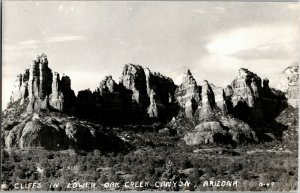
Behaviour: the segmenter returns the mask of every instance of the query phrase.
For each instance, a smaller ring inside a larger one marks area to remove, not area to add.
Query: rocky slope
[[[68,116],[60,112],[55,112],[47,110],[43,111],[30,113],[26,112],[26,108],[30,100],[26,100],[24,104],[20,106],[21,105],[15,103],[9,108],[2,112],[3,119],[2,126],[2,146],[8,149],[29,149],[33,147],[42,147],[48,150],[63,150],[67,149],[84,150],[88,150],[99,149],[104,151],[113,150],[121,151],[127,148],[128,144],[127,144],[112,132],[101,125],[81,120],[72,116]]]
[[[95,91],[87,90],[79,91],[76,97],[71,87],[71,79],[64,74],[60,79],[60,75],[49,68],[47,56],[43,54],[35,59],[29,69],[16,77],[9,107],[3,113],[3,121],[2,126],[4,133],[1,143],[7,148],[23,148],[41,146],[47,149],[100,149],[114,141],[123,147],[125,142],[105,128],[109,126],[123,127],[127,125],[135,125],[141,127],[145,124],[156,129],[159,124],[162,130],[167,125],[167,130],[175,130],[188,145],[213,144],[225,143],[235,145],[253,143],[264,140],[265,133],[277,133],[271,129],[277,126],[276,117],[290,104],[298,100],[298,96],[296,86],[298,78],[296,67],[286,68],[283,83],[283,92],[269,87],[269,79],[262,80],[258,75],[246,69],[241,68],[232,83],[224,88],[218,87],[204,80],[199,86],[189,69],[186,71],[181,84],[177,87],[171,79],[159,73],[152,72],[147,68],[133,64],[125,64],[118,84],[111,76],[106,76],[100,83]]]

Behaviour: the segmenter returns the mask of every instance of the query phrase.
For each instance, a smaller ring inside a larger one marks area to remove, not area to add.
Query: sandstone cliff
[[[181,84],[178,87],[175,92],[175,96],[181,108],[185,109],[185,113],[188,118],[192,118],[200,103],[200,91],[196,81],[192,75],[192,74],[189,69],[185,72],[185,73]]]
[[[53,72],[48,66],[47,56],[43,54],[35,59],[29,69],[17,76],[11,98],[11,105],[4,113],[4,120],[2,124],[4,136],[3,140],[6,147],[11,148],[23,148],[40,146],[50,149],[62,149],[71,148],[78,149],[101,148],[103,144],[98,141],[105,141],[102,137],[118,141],[118,138],[108,137],[101,125],[117,126],[132,125],[162,125],[169,124],[171,129],[178,129],[178,133],[182,134],[184,141],[189,145],[224,143],[234,145],[252,143],[262,139],[266,132],[276,132],[271,129],[276,123],[275,119],[287,106],[286,95],[291,105],[298,101],[298,67],[289,67],[284,72],[281,85],[284,92],[269,87],[269,79],[262,80],[258,75],[241,67],[237,76],[230,85],[223,88],[214,85],[206,80],[198,85],[190,70],[186,70],[181,84],[177,87],[172,79],[135,64],[126,64],[123,69],[118,83],[110,76],[105,77],[94,91],[88,89],[80,91],[76,97],[71,87],[71,79],[63,74],[61,78],[58,72]],[[78,118],[86,121],[79,121]]]
[[[299,107],[299,79],[298,64],[296,64],[286,68],[282,73],[280,77],[278,88],[285,93],[286,98],[287,96],[288,102],[289,104],[294,107]]]
[[[75,95],[71,87],[71,82],[70,77],[64,76],[60,79],[59,74],[56,72],[52,73],[52,70],[48,66],[48,60],[46,54],[41,54],[41,56],[37,56],[37,58],[33,61],[28,70],[23,74],[18,75],[14,85],[14,89],[9,103],[14,103],[19,101],[22,105],[27,98],[29,101],[27,108],[27,112],[36,112],[42,109],[47,109],[52,108],[57,110],[66,112],[74,105]]]

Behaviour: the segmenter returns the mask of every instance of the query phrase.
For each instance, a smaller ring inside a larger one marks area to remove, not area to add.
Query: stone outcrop
[[[230,143],[230,136],[226,130],[224,130],[219,122],[211,121],[213,122],[205,122],[198,125],[193,132],[187,133],[183,138],[187,145],[192,145],[211,144],[216,144],[228,141],[227,143]]]
[[[59,149],[61,145],[62,147],[64,144],[64,135],[63,130],[59,129],[60,128],[51,127],[43,123],[38,120],[34,120],[26,123],[26,124],[22,131],[22,134],[19,140],[20,140],[20,144],[19,144],[21,149],[35,147],[43,147],[47,149]]]
[[[21,106],[24,102],[24,101],[28,95],[28,87],[29,73],[29,69],[27,69],[24,74],[19,74],[16,79],[14,85],[14,86],[10,100],[11,104],[12,103],[19,101],[20,101]]]
[[[263,120],[263,114],[264,110],[263,107],[261,93],[262,95],[262,82],[260,77],[254,73],[246,69],[242,68],[239,71],[238,76],[233,80],[232,84],[225,89],[224,93],[225,93],[227,108],[230,113],[242,120],[249,122],[261,123]]]
[[[255,142],[257,139],[255,132],[244,122],[235,120],[227,116],[227,104],[226,100],[231,100],[231,96],[233,95],[233,91],[230,86],[223,89],[210,84],[205,79],[201,86],[201,104],[199,114],[199,120],[200,124],[196,126],[192,132],[188,132],[183,138],[187,145],[212,144],[240,144],[252,142]],[[217,113],[221,111],[221,114]]]
[[[73,112],[75,107],[74,105],[76,101],[76,97],[74,92],[71,88],[71,81],[70,77],[63,74],[61,79],[60,82],[60,90],[63,95],[63,111],[67,112],[68,111],[72,112],[72,110]]]
[[[120,84],[122,84],[125,88],[126,89],[131,91],[132,92],[133,112],[137,112],[143,109],[147,108],[148,104],[147,105],[148,97],[146,87],[146,78],[144,70],[141,66],[132,64],[126,64],[122,70],[122,74],[120,78]],[[139,112],[142,113],[144,112]]]
[[[228,88],[223,89],[222,87],[218,87],[212,84],[210,84],[212,90],[215,96],[215,101],[216,107],[217,107],[221,110],[223,115],[225,115],[229,112],[228,111],[226,100],[226,97],[225,90],[228,92],[230,91],[227,91]],[[228,94],[230,95],[230,93],[227,93]]]
[[[202,122],[198,125],[197,125],[193,131],[186,134],[183,139],[186,143],[188,145],[215,144],[227,144],[236,145],[252,143],[258,142],[258,138],[257,138],[256,134],[250,126],[246,123],[229,116],[222,116],[214,121],[208,121]]]
[[[29,103],[27,109],[27,110],[31,112],[33,111],[37,111],[41,109],[46,109],[48,104],[47,97],[51,92],[52,74],[51,69],[48,68],[48,61],[46,55],[42,54],[42,55],[37,57],[32,63],[29,70],[28,92]]]
[[[232,85],[227,87],[224,91],[225,95],[225,99],[228,111],[236,117],[249,123],[253,125],[259,125],[263,124],[266,119],[270,120],[275,118],[286,105],[286,101],[282,93],[279,91],[269,87],[269,79],[264,79],[262,83],[261,78],[254,73],[246,69],[241,68],[237,77],[232,83]]]
[[[185,111],[185,113],[188,118],[192,118],[199,105],[201,99],[200,98],[200,91],[196,81],[192,75],[192,74],[189,69],[185,72],[185,73],[181,84],[178,87],[175,92],[175,97],[179,104]]]
[[[280,81],[278,87],[280,90],[284,92],[289,104],[295,108],[299,106],[299,78],[298,65],[296,64],[286,68],[282,73],[279,80]]]
[[[96,104],[99,109],[95,111],[101,111],[99,117],[100,115],[100,119],[102,119],[114,121],[122,121],[125,119],[127,111],[127,107],[125,101],[130,101],[129,96],[127,96],[128,98],[122,96],[121,90],[118,84],[116,84],[114,80],[113,81],[112,76],[106,76],[100,83],[99,89],[99,93],[94,93],[94,100]]]
[[[261,88],[261,78],[255,74],[246,69],[242,68],[240,70],[239,68],[239,73],[235,80],[232,82],[233,94],[232,98],[233,106],[236,106],[240,101],[245,102],[246,102],[249,107],[254,107],[255,99],[259,97],[259,91]]]
[[[243,144],[257,141],[257,136],[264,133],[261,129],[267,124],[274,122],[275,118],[286,106],[286,96],[288,96],[291,104],[293,100],[299,100],[296,92],[298,88],[298,67],[287,68],[282,85],[284,92],[269,87],[269,79],[262,80],[259,76],[241,67],[238,75],[231,84],[224,88],[217,87],[205,80],[199,86],[189,70],[185,72],[182,83],[178,86],[169,78],[159,73],[152,72],[147,68],[133,64],[126,64],[123,68],[119,83],[115,82],[111,76],[107,76],[100,82],[99,87],[92,91],[88,89],[79,91],[77,97],[71,87],[71,79],[65,75],[60,76],[57,72],[52,73],[46,56],[43,54],[36,59],[25,73],[17,76],[11,98],[12,107],[17,110],[28,109],[25,114],[16,113],[16,115],[29,116],[35,113],[52,113],[53,110],[61,112],[105,125],[131,125],[140,124],[167,123],[172,119],[171,128],[188,128],[187,130],[182,129],[186,143],[190,145],[218,143]],[[7,147],[13,147],[24,148],[34,146],[40,146],[51,149],[55,149],[57,145],[66,148],[79,148],[100,147],[98,141],[105,141],[108,136],[103,137],[103,133],[98,133],[91,127],[77,121],[42,120],[38,118],[27,121],[4,121],[5,137],[5,143]],[[43,136],[51,135],[48,142]],[[45,112],[40,109],[46,109],[51,110]]]
[[[69,77],[64,75],[60,78],[57,72],[52,73],[52,70],[48,67],[48,63],[47,56],[43,54],[37,57],[31,64],[29,69],[25,71],[25,73],[17,76],[17,80],[15,82],[13,92],[10,101],[12,104],[20,100],[21,106],[27,98],[29,102],[27,108],[27,112],[35,112],[44,109],[52,108],[57,110],[67,112],[70,108],[74,108],[74,104],[76,96],[74,92],[71,88],[71,81]]]
[[[50,106],[57,110],[62,111],[63,109],[64,97],[61,91],[60,90],[60,78],[58,73],[56,72],[55,71],[53,75],[52,88],[52,93],[49,98],[50,98],[49,102]]]
[[[175,108],[175,101],[174,94],[176,87],[171,78],[166,77],[159,73],[152,73],[148,68],[144,68],[145,75],[146,79],[146,86],[147,94],[149,98],[149,105],[147,108],[147,115],[151,118],[155,118],[159,120],[164,120],[171,119],[174,114]]]
[[[258,142],[258,138],[255,131],[246,123],[240,120],[234,118],[230,116],[222,116],[219,120],[221,123],[224,129],[228,132],[230,136],[232,141],[236,144],[245,144],[249,143]]]
[[[80,116],[87,116],[101,122],[112,123],[129,123],[161,121],[165,121],[171,119],[176,112],[176,108],[174,94],[176,87],[171,79],[160,74],[151,72],[148,68],[144,68],[138,65],[132,64],[126,64],[122,71],[119,84],[116,83],[111,76],[106,76],[100,83],[98,88],[94,92],[87,90],[83,91],[79,91],[77,98],[77,111]]]
[[[268,79],[264,79],[263,82],[263,86],[261,94],[261,99],[263,107],[263,117],[265,121],[273,120],[279,115],[281,111],[287,107],[287,100],[284,92],[269,87],[269,81]]]
[[[213,110],[215,107],[215,96],[210,85],[207,80],[204,80],[202,84],[201,85],[201,105],[199,113],[199,120],[202,122],[215,120],[215,114]]]
[[[118,137],[108,131],[105,134],[102,127],[88,122],[78,121],[66,116],[59,116],[52,112],[48,112],[47,116],[40,116],[41,113],[34,113],[33,115],[27,114],[22,121],[11,129],[5,129],[3,133],[4,135],[4,144],[3,148],[12,149],[12,148],[23,149],[28,149],[36,147],[42,147],[48,150],[64,150],[68,149],[83,150],[87,150],[100,149],[105,151],[110,150],[126,148],[126,144]]]
[[[117,89],[117,85],[113,79],[112,80],[112,76],[106,76],[105,79],[100,82],[99,89],[100,94],[102,95],[104,93],[108,93],[106,92],[112,93],[116,91]]]

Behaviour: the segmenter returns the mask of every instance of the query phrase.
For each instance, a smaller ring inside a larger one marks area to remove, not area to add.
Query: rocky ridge
[[[71,79],[64,75],[60,78],[58,72],[53,72],[48,66],[47,56],[43,54],[36,59],[25,73],[17,76],[11,98],[10,107],[4,111],[5,116],[16,113],[13,108],[18,109],[19,121],[5,120],[2,125],[5,134],[2,140],[6,147],[22,148],[40,146],[51,149],[62,148],[101,148],[97,144],[98,136],[106,136],[100,127],[90,123],[94,122],[99,125],[116,125],[133,124],[137,125],[158,123],[162,124],[181,125],[182,129],[183,139],[188,145],[223,143],[235,145],[259,142],[261,134],[268,123],[273,123],[282,110],[288,106],[286,96],[290,96],[289,100],[298,100],[295,88],[296,75],[288,79],[293,81],[287,84],[287,89],[283,92],[269,87],[269,79],[262,80],[258,75],[246,69],[240,69],[238,74],[231,84],[222,89],[205,80],[199,86],[189,69],[185,73],[182,83],[178,86],[169,78],[159,73],[152,72],[147,68],[133,64],[125,64],[118,84],[111,76],[106,76],[100,83],[95,91],[87,90],[79,91],[76,97],[71,87]],[[74,120],[69,115],[89,122],[84,125]],[[186,118],[186,126],[179,123]],[[56,112],[61,114],[58,116],[52,113]],[[289,69],[293,74],[296,70]],[[50,139],[43,137],[51,135]],[[16,108],[18,104],[23,108]],[[59,116],[65,117],[60,120]]]

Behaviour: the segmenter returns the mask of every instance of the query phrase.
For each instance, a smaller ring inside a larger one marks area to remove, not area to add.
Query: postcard
[[[1,126],[1,191],[214,191],[298,191],[299,73],[300,7],[299,2],[154,1],[2,1],[2,95]]]

